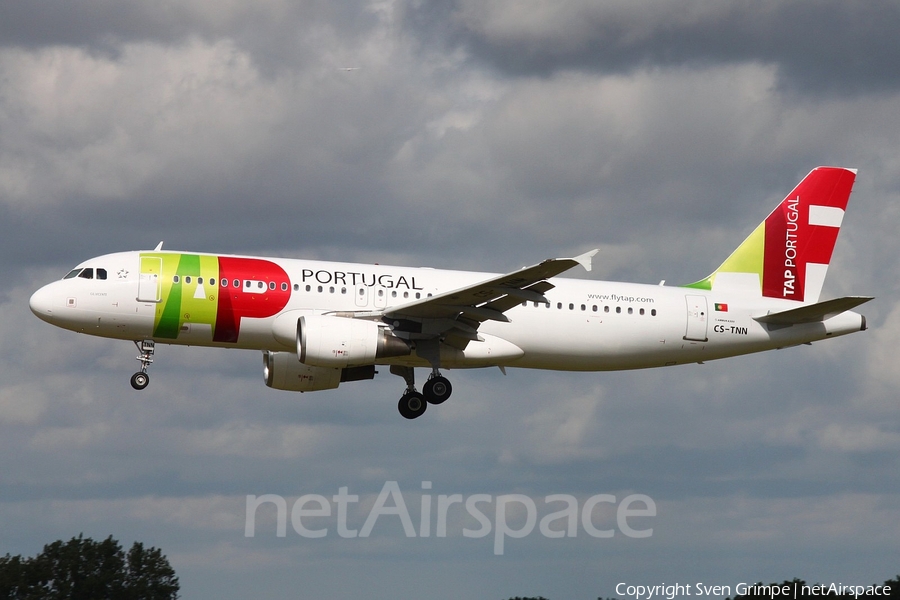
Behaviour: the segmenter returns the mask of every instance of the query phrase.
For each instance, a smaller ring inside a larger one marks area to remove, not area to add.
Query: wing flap
[[[544,293],[554,288],[554,285],[546,281],[542,281],[520,291],[529,293],[529,297],[511,293],[506,296],[493,301],[485,305],[485,307],[504,312],[530,299],[540,303],[549,303],[549,301],[544,295]]]

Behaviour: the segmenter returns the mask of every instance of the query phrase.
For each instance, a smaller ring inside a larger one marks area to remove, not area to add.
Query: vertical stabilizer
[[[809,173],[794,189],[723,263],[717,270],[705,279],[685,287],[760,295],[764,297],[794,300],[806,303],[814,303],[818,300],[856,175],[856,169],[833,167],[818,167]]]

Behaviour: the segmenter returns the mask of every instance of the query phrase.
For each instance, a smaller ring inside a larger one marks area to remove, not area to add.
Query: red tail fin
[[[765,252],[762,285],[763,296],[810,302],[818,300],[856,175],[856,170],[830,167],[818,167],[802,180],[765,221]]]
[[[687,287],[730,291],[814,303],[818,300],[856,175],[856,169],[820,167],[812,170],[715,272],[705,279]]]

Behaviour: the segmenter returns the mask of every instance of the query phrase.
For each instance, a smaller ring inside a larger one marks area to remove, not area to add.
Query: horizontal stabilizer
[[[854,296],[848,296],[775,313],[753,318],[758,322],[779,325],[790,325],[823,321],[856,307],[873,299],[872,297]]]

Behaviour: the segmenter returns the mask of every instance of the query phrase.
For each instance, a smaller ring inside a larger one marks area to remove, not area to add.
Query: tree
[[[177,600],[180,587],[174,571],[161,551],[155,548],[146,549],[137,541],[126,555],[117,541],[110,537],[100,542],[79,535],[67,542],[57,541],[44,547],[43,551],[33,558],[6,555],[0,558],[0,599],[21,600]]]

